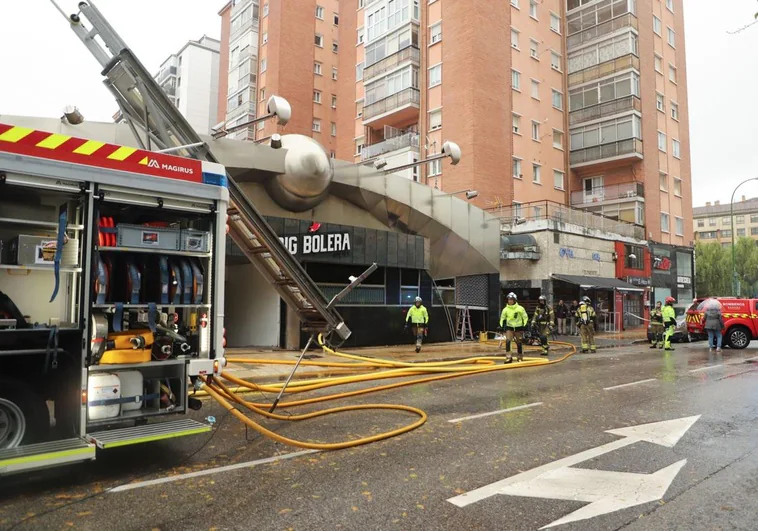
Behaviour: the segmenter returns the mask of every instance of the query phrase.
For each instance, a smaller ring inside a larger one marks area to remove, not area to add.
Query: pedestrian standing
[[[557,331],[558,335],[566,335],[566,323],[567,319],[568,309],[564,302],[561,300],[559,300],[556,306],[554,311],[556,319],[557,327]]]
[[[574,300],[571,305],[569,309],[568,320],[569,318],[569,329],[568,334],[573,336],[578,335],[577,318],[576,314],[578,310],[579,306],[576,300]]]
[[[596,349],[594,334],[595,329],[594,324],[596,314],[589,297],[584,296],[576,312],[576,317],[578,322],[581,339],[581,351],[584,353],[588,352],[595,353]]]
[[[724,322],[722,312],[719,304],[709,304],[710,302],[705,305],[705,312],[701,323],[708,334],[709,352],[713,352],[715,348],[717,353],[722,353],[722,331],[724,327]]]
[[[507,295],[507,303],[502,311],[499,326],[500,330],[505,329],[506,333],[506,358],[505,363],[512,363],[511,342],[515,339],[517,347],[517,361],[523,361],[523,351],[522,336],[526,328],[529,321],[528,316],[524,308],[518,304],[516,294],[512,292]]]

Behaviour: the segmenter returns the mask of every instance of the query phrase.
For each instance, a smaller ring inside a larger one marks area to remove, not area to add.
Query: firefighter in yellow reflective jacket
[[[534,313],[532,320],[532,328],[538,332],[542,348],[542,355],[547,357],[549,348],[548,340],[548,336],[554,330],[555,316],[553,309],[547,305],[547,301],[545,296],[540,296],[538,300],[538,305]]]
[[[507,303],[502,311],[499,326],[500,330],[505,329],[506,333],[506,359],[505,363],[513,363],[511,352],[511,342],[515,339],[517,347],[517,361],[523,361],[523,355],[522,334],[526,329],[529,319],[525,310],[517,301],[517,296],[512,292],[507,295]]]
[[[579,306],[576,311],[577,323],[579,327],[581,342],[581,351],[584,353],[588,352],[595,353],[596,349],[594,334],[594,322],[596,315],[594,308],[592,307],[590,298],[586,296],[582,298]]]
[[[407,312],[405,328],[407,330],[409,323],[412,323],[413,328],[416,338],[416,353],[420,352],[423,339],[428,334],[428,324],[429,318],[427,310],[422,304],[422,299],[416,296],[414,305]]]
[[[662,310],[663,323],[665,328],[664,341],[664,350],[669,351],[675,350],[671,346],[671,339],[674,334],[676,327],[676,313],[673,306],[675,299],[669,296],[665,300],[665,304]]]

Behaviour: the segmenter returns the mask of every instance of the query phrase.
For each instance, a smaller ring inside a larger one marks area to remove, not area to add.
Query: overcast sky
[[[704,0],[684,0],[685,8],[694,205],[701,205],[708,200],[728,201],[734,186],[742,180],[758,175],[758,100],[755,95],[758,84],[758,24],[734,35],[728,34],[750,23],[758,7],[756,0],[722,0],[717,3]],[[0,114],[59,116],[64,105],[76,104],[88,120],[109,121],[116,108],[113,98],[101,84],[100,67],[69,28],[68,24],[48,0],[4,1],[0,23]],[[164,59],[190,39],[198,39],[204,34],[218,39],[220,34],[220,18],[217,14],[224,0],[97,0],[98,6],[149,70],[156,71]],[[758,196],[757,181],[743,186],[737,195]],[[59,0],[60,4],[67,13],[76,11],[77,0]]]

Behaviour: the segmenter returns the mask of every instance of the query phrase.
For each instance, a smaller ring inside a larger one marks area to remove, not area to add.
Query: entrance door
[[[624,329],[633,328],[637,328],[643,325],[642,306],[642,294],[628,293],[624,299],[623,309],[624,313]]]
[[[584,203],[596,202],[600,202],[604,200],[604,178],[601,176],[584,179]]]

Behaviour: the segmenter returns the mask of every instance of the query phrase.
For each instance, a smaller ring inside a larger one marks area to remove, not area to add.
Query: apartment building
[[[694,231],[696,240],[706,243],[719,243],[726,247],[731,247],[732,233],[731,203],[721,204],[719,200],[714,202],[706,202],[705,206],[693,208]],[[735,241],[743,237],[750,237],[758,242],[758,198],[747,199],[743,194],[740,201],[735,201],[733,208],[734,218]]]
[[[693,240],[689,130],[682,0],[568,0],[566,16],[567,79],[569,99],[571,205],[644,226],[649,239],[663,243],[682,246],[690,245]]]
[[[162,63],[159,71],[154,77],[167,95],[198,133],[208,134],[217,120],[219,81],[219,61],[221,42],[203,35],[199,40],[189,41],[176,53],[171,55]]]

